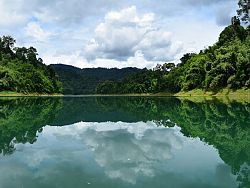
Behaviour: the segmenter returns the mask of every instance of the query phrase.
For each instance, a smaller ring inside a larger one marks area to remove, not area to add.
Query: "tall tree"
[[[10,49],[14,47],[15,41],[16,43],[15,39],[10,36],[3,36],[2,38],[2,42],[3,48],[7,49],[10,48]]]
[[[27,58],[30,63],[36,64],[37,60],[36,56],[38,55],[37,50],[33,47],[31,47],[27,49]]]
[[[250,9],[250,0],[239,0],[238,4],[239,6],[239,10],[237,10],[237,12],[243,23],[248,24],[250,23],[250,17],[249,13]]]
[[[26,61],[27,57],[27,48],[23,47],[19,48],[21,47],[17,47],[15,48],[14,49],[15,53],[16,51],[16,57],[21,60]]]

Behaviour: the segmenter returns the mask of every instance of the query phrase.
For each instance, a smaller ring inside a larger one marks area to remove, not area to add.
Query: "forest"
[[[38,55],[37,50],[33,47],[25,48],[27,47],[15,47],[15,39],[10,36],[2,36],[0,39],[0,91],[10,91],[27,94],[28,93],[49,93],[47,94],[56,93],[62,93],[62,85],[55,73],[53,69],[48,66],[44,64],[42,59],[37,57]]]
[[[182,91],[188,91],[198,89],[205,91],[219,92],[221,89],[226,88],[233,90],[250,88],[250,48],[249,0],[240,0],[238,3],[239,7],[237,16],[232,17],[231,24],[222,31],[216,43],[197,53],[188,53],[183,55],[179,64],[169,63],[159,64],[153,69],[140,69],[131,67],[120,69],[114,68],[110,69],[104,68],[94,68],[82,69],[61,64],[46,66],[38,55],[37,50],[33,47],[15,47],[15,39],[10,36],[6,36],[0,37],[0,92],[5,91],[12,91],[20,93],[59,93],[76,95],[85,94],[126,94],[159,93],[166,93],[173,94]]]
[[[168,93],[173,94],[182,91],[188,91],[196,89],[200,89],[204,91],[209,91],[218,92],[222,89],[227,88],[232,90],[243,89],[250,89],[250,26],[247,27],[237,16],[232,18],[232,23],[221,32],[217,42],[213,45],[197,53],[188,53],[183,55],[179,64],[170,63],[166,63],[162,65],[158,64],[154,69],[139,69],[130,67],[122,69],[92,68],[86,69],[82,69],[71,66],[61,65],[50,65],[59,76],[60,80],[63,84],[63,94],[128,94],[159,93]]]
[[[60,64],[53,64],[49,67],[53,68],[63,85],[63,94],[79,95],[84,94],[94,94],[97,86],[98,85],[106,81],[107,80],[111,80],[120,82],[124,78],[128,76],[133,74],[138,73],[142,70],[141,69],[129,67],[121,69],[113,68],[107,69],[109,68],[86,68],[82,69],[68,65]]]
[[[234,90],[245,88],[250,88],[250,26],[246,27],[241,26],[240,18],[234,17],[232,19],[232,24],[224,29],[221,33],[217,42],[213,45],[201,51],[197,54],[193,53],[187,53],[180,59],[180,63],[176,65],[172,63],[166,63],[162,65],[158,65],[152,70],[145,69],[138,73],[126,77],[121,81],[108,80],[97,85],[96,89],[96,93],[105,94],[111,94],[118,93],[122,94],[133,93],[156,93],[160,92],[175,93],[182,91],[189,91],[195,89],[201,89],[205,91],[211,91],[218,92],[220,89],[227,88]]]

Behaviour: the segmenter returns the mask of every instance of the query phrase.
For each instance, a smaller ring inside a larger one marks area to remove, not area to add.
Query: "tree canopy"
[[[176,66],[171,63],[166,63],[163,65],[158,65],[152,70],[145,70],[139,73],[126,77],[121,81],[107,81],[99,84],[96,88],[96,92],[101,94],[122,93],[151,93],[164,92],[175,93],[182,90],[187,91],[195,89],[200,89],[210,91],[218,91],[224,88],[237,89],[246,88],[250,88],[250,28],[245,28],[240,25],[240,20],[236,16],[232,18],[232,24],[223,30],[220,35],[217,43],[201,51],[197,54],[193,53],[186,53],[180,60],[181,62]]]
[[[242,21],[246,24],[248,24],[250,21],[250,17],[249,13],[250,9],[250,0],[239,0],[238,4],[239,6],[239,10],[238,8],[237,12]]]
[[[15,39],[10,36],[4,36],[0,38],[0,91],[11,91],[25,93],[35,92],[38,93],[61,93],[62,88],[60,83],[53,69],[52,69],[44,64],[43,63],[42,59],[37,57],[38,55],[37,50],[33,47],[25,48],[27,47],[15,47]]]

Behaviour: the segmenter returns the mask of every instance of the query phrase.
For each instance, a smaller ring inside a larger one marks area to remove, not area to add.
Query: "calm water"
[[[123,97],[77,97],[69,98],[0,98],[0,188],[81,188],[85,187],[96,188],[128,188],[132,187],[151,188],[250,188],[250,103],[240,103],[228,101],[224,103],[216,99],[212,100],[195,102],[173,98]]]

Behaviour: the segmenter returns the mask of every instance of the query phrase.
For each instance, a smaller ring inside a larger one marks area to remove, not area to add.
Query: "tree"
[[[0,91],[12,91],[26,93],[32,92],[47,93],[61,93],[61,85],[57,77],[53,71],[44,64],[41,58],[37,59],[37,50],[32,47],[28,48],[22,47],[14,47],[15,39],[9,36],[0,37]]]
[[[16,53],[16,57],[21,60],[26,61],[27,57],[27,49],[24,47],[20,47],[22,48],[16,47],[18,48],[14,48],[14,50]]]
[[[227,27],[220,33],[219,40],[217,44],[217,45],[222,46],[224,45],[225,47],[227,46],[226,43],[229,43],[234,40],[241,39],[239,40],[244,41],[247,36],[246,33],[245,28],[240,25],[239,20],[237,17],[233,17],[232,20],[232,25],[231,25]]]
[[[10,36],[3,36],[0,40],[0,51],[2,51],[6,53],[6,54],[10,54],[12,57],[14,54],[12,50],[14,47],[15,41],[16,43],[15,39]]]
[[[37,50],[33,47],[31,47],[27,49],[27,58],[30,63],[36,64],[37,60],[36,56],[38,55]]]
[[[240,19],[236,16],[234,16],[233,18],[232,16],[231,23],[233,26],[239,26],[240,24]]]
[[[1,44],[2,42],[2,47],[6,49],[9,49],[13,48],[16,41],[15,39],[10,36],[3,36],[2,39]]]
[[[166,71],[171,71],[174,67],[175,69],[175,64],[173,63],[165,63],[162,67],[163,70]]]
[[[1,38],[0,36],[0,51],[3,47],[2,36]]]
[[[239,6],[239,10],[237,10],[237,12],[243,23],[248,24],[250,21],[250,17],[249,13],[250,7],[250,0],[239,0],[238,4]]]
[[[195,53],[186,53],[186,55],[185,53],[181,59],[180,58],[181,63],[178,64],[178,66],[182,66],[187,63],[188,60],[192,58],[191,57],[195,55]]]

